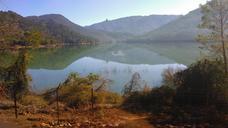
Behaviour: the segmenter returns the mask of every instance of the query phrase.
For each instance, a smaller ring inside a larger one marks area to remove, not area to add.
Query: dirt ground
[[[125,111],[119,108],[105,108],[93,111],[93,112],[86,110],[77,110],[71,109],[61,108],[60,117],[60,122],[58,125],[57,120],[57,114],[55,110],[55,109],[50,106],[47,108],[37,109],[39,108],[34,108],[30,106],[31,107],[19,107],[19,114],[18,119],[15,119],[14,111],[13,107],[6,107],[2,110],[0,106],[0,128],[56,128],[62,127],[65,128],[120,128],[153,128],[153,126],[147,121],[148,115],[133,114]]]

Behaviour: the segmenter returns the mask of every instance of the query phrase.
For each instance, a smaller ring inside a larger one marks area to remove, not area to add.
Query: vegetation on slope
[[[228,102],[228,83],[227,76],[224,71],[222,61],[216,60],[202,60],[193,64],[185,70],[174,73],[167,69],[169,75],[164,75],[164,82],[162,86],[157,88],[146,88],[138,90],[134,90],[126,95],[123,105],[126,109],[131,111],[138,112],[151,112],[152,114],[151,120],[152,124],[156,124],[160,126],[164,126],[168,124],[171,124],[178,127],[188,125],[192,126],[215,127],[222,127],[227,126]]]
[[[69,29],[65,26],[57,23],[52,20],[44,21],[34,20],[27,18],[25,18],[11,11],[5,12],[0,11],[0,23],[1,21],[0,28],[1,46],[10,46],[21,45],[25,46],[25,45],[29,46],[31,42],[36,43],[34,44],[49,45],[74,45],[91,44],[95,44],[96,40],[93,39],[75,32]]]

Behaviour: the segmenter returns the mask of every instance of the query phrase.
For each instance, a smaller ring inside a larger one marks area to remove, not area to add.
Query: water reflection
[[[42,91],[46,89],[54,87],[60,83],[61,82],[65,80],[69,73],[73,72],[77,72],[81,75],[84,76],[89,74],[90,73],[94,73],[98,74],[107,79],[109,79],[113,81],[111,84],[110,89],[113,91],[120,92],[125,84],[130,80],[132,75],[136,72],[137,72],[141,75],[142,79],[146,81],[148,85],[154,86],[158,86],[160,85],[162,80],[162,76],[161,75],[163,71],[169,67],[176,68],[186,68],[186,66],[181,64],[160,64],[156,65],[142,64],[128,64],[120,63],[112,61],[107,61],[90,57],[82,57],[71,64],[65,68],[60,70],[36,69],[29,69],[28,73],[30,74],[33,80],[32,85],[33,89],[36,91]]]

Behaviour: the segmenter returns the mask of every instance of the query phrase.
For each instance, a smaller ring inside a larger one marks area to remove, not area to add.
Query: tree
[[[94,110],[95,99],[94,94],[94,88],[93,83],[98,80],[99,80],[99,76],[91,73],[88,75],[88,81],[91,86],[91,109]]]
[[[9,67],[6,69],[5,70],[3,78],[5,82],[8,86],[10,94],[13,100],[14,100],[15,116],[17,119],[18,115],[17,108],[18,108],[17,104],[18,100],[19,99],[25,94],[29,91],[28,90],[29,80],[27,76],[27,72],[28,58],[26,53],[25,50],[23,50],[19,52],[19,55],[15,63],[10,67]]]
[[[142,81],[140,74],[136,72],[137,73],[134,73],[131,79],[124,87],[123,92],[124,96],[128,96],[135,92],[140,91],[142,90],[142,86],[143,84],[145,85],[144,81]]]
[[[199,27],[203,29],[207,29],[209,30],[209,34],[205,35],[199,35],[198,40],[203,44],[204,48],[205,48],[216,55],[223,58],[224,66],[224,70],[226,74],[228,73],[227,64],[226,45],[227,40],[228,41],[227,36],[228,38],[228,1],[226,0],[210,0],[212,1],[208,1],[205,5],[201,5],[202,14],[203,14],[202,18],[202,22]]]
[[[27,74],[28,60],[29,62],[28,56],[27,49],[25,48],[21,50],[19,50],[19,55],[15,63],[11,66],[5,69],[4,68],[1,74],[0,72],[0,78],[3,79],[8,86],[10,91],[10,93],[14,101],[15,115],[16,119],[18,116],[18,108],[17,103],[19,98],[20,99],[27,91],[28,93],[29,80]],[[25,33],[22,37],[17,35],[13,35],[7,36],[9,35],[5,36],[10,38],[8,39],[12,41],[15,39],[20,42],[20,41],[28,43],[29,45],[30,46],[34,47],[38,45],[40,42],[41,37],[39,33],[35,31],[30,33],[26,37]],[[27,47],[28,45],[24,45]]]
[[[42,42],[42,36],[41,32],[37,31],[39,30],[32,29],[34,30],[24,32],[23,36],[21,40],[23,42],[25,46],[31,46],[36,47],[40,45],[40,42]]]

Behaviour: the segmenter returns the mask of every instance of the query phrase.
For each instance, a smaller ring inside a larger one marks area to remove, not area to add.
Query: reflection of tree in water
[[[128,73],[132,73],[132,69],[133,70],[129,65],[128,67]],[[140,76],[140,75],[139,74],[139,76]]]
[[[149,69],[145,67],[145,68],[142,69],[142,72],[147,73],[145,72],[149,72]]]
[[[101,70],[102,73],[107,75],[112,74],[117,74],[119,72],[117,67],[112,67],[114,68],[103,68],[103,70]]]
[[[124,71],[122,72],[126,73],[131,74],[133,71],[132,67],[128,66],[122,70]]]
[[[112,69],[112,73],[115,74],[117,73],[117,67],[115,67]]]

